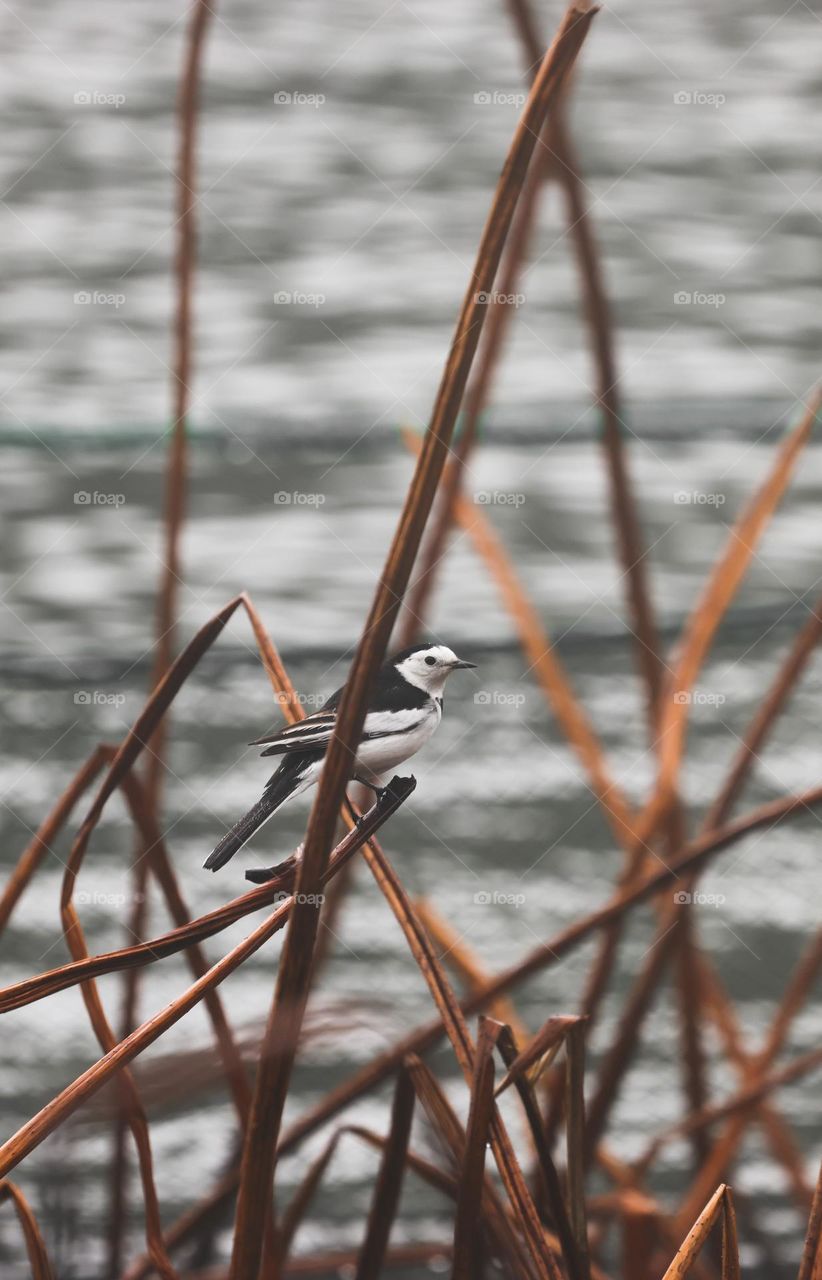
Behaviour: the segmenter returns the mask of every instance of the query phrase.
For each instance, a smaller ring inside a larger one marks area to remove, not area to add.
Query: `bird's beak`
[[[462,669],[475,669],[477,664],[467,661],[457,659],[451,666],[453,670]]]

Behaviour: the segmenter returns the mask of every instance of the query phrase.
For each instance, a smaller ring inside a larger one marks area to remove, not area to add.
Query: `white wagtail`
[[[351,777],[380,795],[382,777],[417,752],[433,734],[441,721],[444,685],[453,670],[473,668],[476,664],[459,659],[446,645],[427,643],[405,648],[382,665],[373,688]],[[267,745],[263,756],[282,755],[284,759],[267,784],[261,799],[225,834],[203,865],[214,872],[224,866],[285,801],[316,783],[322,771],[325,754],[333,732],[343,687],[331,695],[320,710],[273,735],[256,740],[250,745]]]

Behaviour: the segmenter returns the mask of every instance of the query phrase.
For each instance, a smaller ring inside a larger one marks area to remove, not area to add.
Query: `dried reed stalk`
[[[415,1095],[412,1081],[407,1070],[404,1066],[398,1072],[393,1101],[389,1134],[385,1147],[366,1228],[365,1238],[359,1256],[355,1280],[379,1280],[386,1255],[391,1229],[397,1212],[405,1168],[413,1116]]]
[[[704,828],[709,830],[722,824],[731,812],[777,720],[784,710],[812,655],[822,636],[822,597],[814,605],[804,625],[799,631],[763,701],[759,704],[748,728],[745,732],[728,774],[704,821]]]
[[[165,1248],[159,1202],[153,1172],[153,1161],[148,1122],[136,1084],[130,1072],[123,1070],[118,1081],[122,1106],[121,1114],[131,1130],[137,1152],[144,1205],[147,1249],[163,1280],[177,1280],[177,1273]],[[87,845],[78,840],[73,844],[66,866],[62,884],[60,906],[63,934],[70,953],[75,961],[88,960],[89,954],[82,925],[73,900],[74,889]],[[111,1053],[120,1043],[108,1019],[95,981],[87,978],[81,985],[82,995],[93,1031],[104,1053]],[[114,1238],[111,1242],[111,1257],[119,1257],[118,1243]],[[123,1166],[121,1162],[117,1167],[122,1172]]]
[[[462,1011],[467,1014],[487,1007],[489,1003],[527,979],[559,962],[580,944],[634,907],[653,898],[660,890],[674,883],[684,874],[702,865],[746,835],[763,828],[770,828],[799,812],[822,805],[822,786],[801,795],[770,803],[751,812],[748,816],[693,842],[669,865],[650,873],[627,889],[619,891],[602,907],[568,926],[546,942],[538,945],[521,960],[497,974],[461,1002]],[[406,1054],[426,1051],[437,1043],[444,1033],[442,1022],[438,1019],[411,1032],[389,1050],[339,1086],[285,1133],[281,1145],[281,1152],[290,1151],[331,1117],[393,1073]]]
[[[822,1165],[819,1172],[808,1222],[808,1227],[798,1274],[798,1280],[817,1280],[820,1249],[820,1235],[822,1231]]]
[[[333,1132],[325,1147],[309,1167],[308,1171],[284,1213],[276,1234],[277,1265],[282,1268],[289,1256],[294,1237],[306,1214],[316,1191],[337,1149],[343,1130],[339,1129]]]
[[[65,1088],[0,1147],[0,1178],[13,1168],[83,1103],[181,1018],[280,929],[284,926],[293,908],[293,895],[288,898],[259,926],[182,994],[115,1046]],[[358,827],[341,841],[330,861],[328,874],[332,876],[391,815],[407,797],[413,787],[396,791],[386,804],[374,806]]]
[[[586,194],[567,121],[567,102],[564,97],[550,119],[546,139],[541,141],[543,166],[560,187],[566,202],[567,229],[574,248],[592,354],[596,386],[596,401],[602,415],[603,443],[610,488],[612,526],[615,533],[628,604],[635,654],[646,686],[649,728],[652,740],[657,736],[658,704],[664,681],[664,667],[660,657],[659,640],[646,574],[646,553],[624,446],[624,415],[620,398],[610,309],[593,226],[587,210]],[[526,73],[530,78],[540,55],[541,43],[535,15],[529,0],[507,0],[525,59]]]
[[[629,848],[634,840],[635,820],[611,775],[601,744],[550,640],[537,613],[483,510],[457,493],[454,509],[455,519],[470,537],[477,551],[497,585],[506,608],[516,627],[520,643],[530,664],[529,670],[542,688],[567,739],[579,758],[587,775],[588,785],[601,806],[605,818],[619,843]],[[409,449],[415,452],[420,448],[416,437],[406,431],[404,438]]]
[[[0,1184],[0,1204],[6,1200],[11,1201],[21,1227],[33,1280],[54,1280],[54,1274],[43,1237],[36,1218],[26,1198],[15,1184],[4,1179]]]
[[[476,955],[467,945],[464,939],[439,913],[430,900],[417,898],[414,902],[415,912],[432,940],[441,950],[439,958],[449,966],[465,984],[468,990],[476,990],[486,979],[486,975]],[[518,1042],[529,1041],[530,1035],[518,1015],[512,1001],[506,997],[488,1005],[488,1013],[499,1021],[509,1025]]]
[[[639,823],[643,839],[648,839],[658,818],[672,814],[675,801],[676,771],[684,739],[687,697],[721,619],[753,555],[755,547],[786,488],[799,454],[811,435],[822,392],[815,393],[799,424],[784,442],[764,482],[733,527],[724,555],[719,559],[683,633],[682,646],[671,681],[660,729],[660,743],[667,743],[678,734],[679,749],[672,754],[669,746],[663,747],[657,793]],[[672,904],[663,909],[657,940],[626,1004],[626,1012],[601,1075],[600,1085],[588,1119],[588,1160],[603,1131],[621,1079],[630,1062],[632,1048],[668,959],[682,940],[688,906]],[[692,1108],[701,1109],[699,1049],[694,1020],[685,1025],[686,1047],[691,1057],[690,1079],[696,1086],[689,1097]],[[683,962],[686,1002],[699,1003],[693,950],[686,941]],[[612,962],[617,933],[612,931],[605,939],[594,970],[596,986]],[[646,855],[640,842],[626,871],[624,882],[630,883]],[[691,877],[682,886],[688,892],[695,882]],[[585,1012],[591,1012],[590,1000],[586,1001]],[[717,1179],[712,1177],[709,1185],[716,1185]],[[704,1193],[706,1180],[699,1184]]]
[[[482,1241],[476,1229],[485,1177],[485,1151],[489,1141],[494,1102],[494,1071],[493,1054],[501,1026],[481,1016],[475,1058],[465,1145],[459,1178],[454,1235],[452,1280],[471,1280],[482,1271]]]
[[[714,567],[684,629],[673,672],[670,678],[659,729],[661,745],[660,768],[654,795],[643,816],[642,833],[651,831],[670,802],[683,752],[687,725],[687,694],[691,691],[719,626],[747,570],[762,536],[787,487],[799,457],[810,438],[822,403],[822,386],[811,392],[800,422],[786,437],[763,484],[750,500],[732,528],[726,549]]]
[[[157,640],[152,689],[165,676],[173,660],[178,590],[181,580],[180,542],[185,513],[187,474],[187,425],[192,373],[192,303],[196,247],[196,149],[201,71],[204,46],[213,7],[209,0],[196,0],[192,6],[183,73],[177,102],[179,154],[175,179],[177,207],[176,230],[177,238],[175,267],[176,289],[175,346],[173,388],[173,418],[165,499],[163,571],[158,595],[156,624]],[[149,766],[150,794],[154,801],[162,764],[162,727],[153,745],[156,753]]]
[[[298,897],[284,945],[257,1075],[247,1141],[244,1148],[231,1267],[232,1280],[255,1280],[260,1258],[264,1218],[271,1188],[279,1129],[305,1004],[318,925],[318,914],[308,901],[320,884],[327,861],[335,823],[363,723],[367,697],[405,591],[441,474],[484,318],[481,294],[491,290],[534,144],[549,107],[587,33],[593,13],[588,7],[572,5],[546,58],[518,125],[480,244],[474,274],[468,288],[421,455],[339,707],[307,833],[297,881]]]
[[[498,1095],[512,1082],[520,1098],[535,1148],[547,1206],[559,1240],[570,1280],[587,1280],[589,1268],[587,1254],[587,1239],[582,1243],[571,1222],[563,1194],[562,1185],[553,1158],[532,1084],[542,1062],[554,1047],[558,1050],[566,1040],[571,1028],[578,1020],[570,1019],[549,1019],[547,1025],[561,1021],[563,1025],[558,1040],[555,1035],[555,1027],[551,1028],[551,1048],[544,1054],[530,1056],[531,1045],[519,1052],[510,1026],[502,1026],[498,1039],[498,1047],[508,1069],[504,1079],[494,1092]],[[539,1042],[545,1042],[544,1028],[534,1039]]]
[[[643,1172],[666,1144],[676,1138],[707,1127],[744,1111],[750,1110],[763,1098],[773,1091],[822,1067],[822,1047],[801,1053],[780,1068],[758,1076],[753,1082],[745,1085],[723,1102],[714,1104],[677,1122],[656,1136],[636,1165]]]
[[[540,165],[532,162],[529,166],[500,272],[499,284],[488,304],[489,312],[471,379],[466,389],[464,410],[461,416],[459,433],[453,446],[451,461],[444,474],[437,506],[433,515],[426,541],[420,554],[398,629],[398,648],[414,643],[428,614],[438,571],[446,556],[448,539],[454,524],[456,503],[464,478],[466,466],[475,445],[511,321],[513,308],[504,300],[516,295],[537,213],[543,176]],[[560,110],[558,100],[551,115]]]
[[[454,1169],[453,1184],[455,1201],[459,1190],[458,1172],[464,1163],[466,1144],[466,1133],[433,1073],[416,1055],[409,1055],[406,1061],[420,1103],[441,1143],[451,1160]],[[530,1278],[544,1273],[542,1268],[536,1268],[521,1235],[516,1230],[490,1177],[485,1175],[478,1223],[493,1253],[517,1275]]]
[[[729,1187],[720,1185],[697,1218],[664,1275],[663,1280],[679,1280],[691,1272],[713,1226],[721,1216],[723,1221],[723,1249],[722,1280],[737,1280],[739,1264],[734,1211]]]
[[[69,784],[41,825],[10,874],[0,898],[0,934],[6,926],[14,908],[41,865],[52,844],[70,818],[74,808],[99,774],[109,756],[106,746],[97,747]]]

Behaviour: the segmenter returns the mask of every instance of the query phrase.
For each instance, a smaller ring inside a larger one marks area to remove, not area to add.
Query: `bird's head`
[[[476,664],[459,659],[451,649],[442,644],[428,643],[413,646],[395,655],[390,661],[397,671],[406,681],[434,697],[440,696],[449,675],[456,670],[474,668]]]

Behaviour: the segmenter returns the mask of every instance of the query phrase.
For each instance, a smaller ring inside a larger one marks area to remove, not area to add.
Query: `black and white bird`
[[[373,688],[351,776],[379,794],[381,778],[417,752],[433,734],[441,721],[444,685],[454,670],[474,668],[476,664],[459,659],[446,645],[427,643],[408,647],[383,663]],[[203,865],[214,872],[224,866],[284,802],[315,784],[320,776],[344,686],[331,695],[321,709],[273,735],[256,740],[250,745],[266,745],[263,756],[282,755],[283,761],[268,782],[260,800],[223,837]]]

